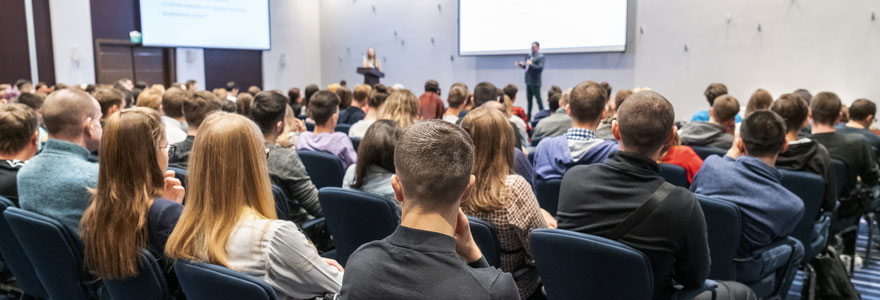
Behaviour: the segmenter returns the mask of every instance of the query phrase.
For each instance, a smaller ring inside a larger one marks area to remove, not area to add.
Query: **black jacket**
[[[788,150],[779,155],[776,162],[776,167],[782,169],[794,171],[807,172],[817,174],[823,177],[825,184],[822,209],[829,212],[834,209],[837,196],[836,185],[834,179],[834,171],[830,156],[827,150],[824,146],[813,140],[807,139],[801,139],[795,142],[790,142]]]

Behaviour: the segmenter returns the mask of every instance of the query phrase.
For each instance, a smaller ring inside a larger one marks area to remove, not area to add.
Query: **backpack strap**
[[[652,213],[670,193],[676,186],[664,181],[659,188],[655,190],[648,200],[628,216],[612,230],[610,234],[606,237],[613,240],[617,240],[630,231],[635,226],[640,223]]]

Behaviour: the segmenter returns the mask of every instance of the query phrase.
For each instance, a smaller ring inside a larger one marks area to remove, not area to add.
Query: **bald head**
[[[99,104],[93,97],[82,91],[71,89],[63,89],[52,93],[47,97],[42,107],[44,123],[51,137],[62,139],[75,139],[82,136],[84,127],[89,119],[96,121],[100,120],[101,116],[101,109]]]

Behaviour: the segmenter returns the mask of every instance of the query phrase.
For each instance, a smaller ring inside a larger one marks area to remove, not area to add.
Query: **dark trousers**
[[[530,122],[532,118],[532,99],[533,97],[537,99],[537,106],[539,110],[543,110],[543,101],[541,97],[540,90],[540,85],[526,85],[526,98],[528,103],[527,108],[527,118]]]

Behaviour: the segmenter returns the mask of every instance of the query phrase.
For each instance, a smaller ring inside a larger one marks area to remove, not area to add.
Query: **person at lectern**
[[[541,74],[543,70],[545,61],[544,55],[539,52],[540,48],[540,43],[536,41],[531,44],[531,50],[530,55],[527,56],[526,61],[517,61],[515,65],[525,70],[526,98],[528,104],[527,109],[527,118],[531,121],[532,105],[532,99],[536,97],[537,105],[539,111],[543,110],[543,103],[540,92],[541,80]]]
[[[369,48],[367,52],[367,54],[363,59],[362,67],[367,68],[375,68],[380,72],[382,72],[381,62],[377,59],[376,54],[374,48]]]

